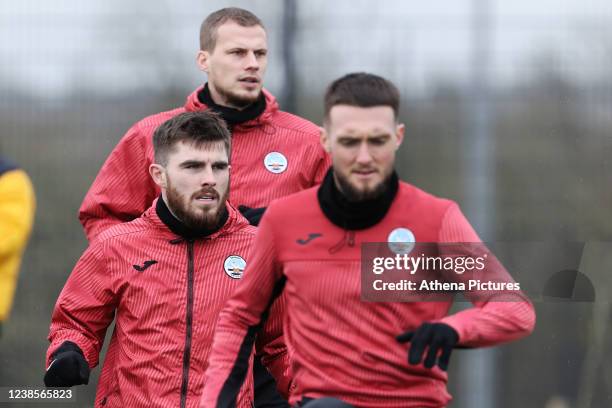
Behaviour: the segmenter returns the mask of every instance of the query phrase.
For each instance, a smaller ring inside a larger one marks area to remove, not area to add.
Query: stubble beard
[[[222,100],[226,101],[226,104],[238,109],[242,109],[256,102],[261,95],[262,89],[260,88],[255,96],[246,96],[238,94],[230,90],[215,86],[217,93],[221,96]]]

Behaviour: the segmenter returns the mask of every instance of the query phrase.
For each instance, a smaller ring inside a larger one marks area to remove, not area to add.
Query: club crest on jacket
[[[288,164],[287,159],[282,153],[276,152],[270,152],[265,156],[264,161],[265,168],[269,171],[276,174],[284,172],[286,169]]]
[[[389,248],[392,252],[398,254],[407,254],[411,252],[415,245],[415,237],[412,231],[406,228],[400,227],[401,228],[396,228],[389,233],[387,240]]]
[[[241,256],[235,255],[231,255],[225,259],[224,264],[224,269],[226,274],[233,279],[238,279],[242,278],[244,270],[246,266],[246,262]]]

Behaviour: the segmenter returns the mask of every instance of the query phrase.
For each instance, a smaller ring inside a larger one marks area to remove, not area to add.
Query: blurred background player
[[[533,331],[535,316],[532,304],[520,292],[513,294],[515,301],[501,301],[493,295],[486,300],[470,298],[475,307],[448,315],[453,299],[436,302],[365,302],[361,300],[361,244],[371,242],[387,242],[398,229],[409,230],[417,242],[452,243],[481,242],[455,202],[436,197],[398,179],[394,169],[395,155],[404,137],[404,125],[398,122],[399,92],[392,83],[375,75],[360,73],[347,75],[330,84],[325,97],[325,122],[321,134],[321,143],[331,155],[333,165],[320,186],[274,201],[268,208],[257,233],[251,261],[243,282],[221,313],[217,327],[201,407],[232,407],[238,388],[242,355],[251,347],[247,337],[259,323],[273,299],[283,291],[286,295],[285,338],[292,357],[292,374],[295,387],[291,402],[310,407],[342,407],[348,404],[358,407],[445,407],[451,398],[446,388],[448,363],[453,347],[485,347],[520,338]],[[512,280],[503,269],[506,280]]]
[[[263,88],[268,58],[267,33],[261,20],[249,11],[238,8],[224,8],[209,15],[202,24],[200,32],[200,49],[197,54],[197,66],[208,75],[208,81],[188,97],[183,107],[150,116],[136,123],[120,141],[107,159],[81,205],[79,218],[90,241],[108,226],[137,218],[159,194],[159,189],[148,176],[148,167],[153,161],[151,135],[157,126],[181,112],[211,109],[220,114],[229,126],[232,133],[233,155],[232,185],[230,200],[235,206],[244,206],[245,215],[256,224],[263,211],[251,209],[265,207],[272,200],[319,184],[329,165],[327,156],[318,142],[318,128],[311,122],[280,110],[276,98]]]
[[[95,407],[193,407],[198,405],[208,355],[212,342],[214,323],[226,300],[238,285],[247,262],[255,230],[240,213],[226,201],[229,192],[231,136],[223,120],[211,112],[185,112],[160,125],[154,136],[155,161],[149,168],[151,177],[161,190],[161,197],[138,219],[108,229],[90,245],[76,265],[56,303],[50,328],[45,384],[56,388],[88,383],[90,367],[96,367],[107,328],[115,317],[116,323],[97,388]],[[285,349],[280,340],[281,327],[271,325],[281,319],[271,319],[259,341],[265,345],[261,350],[272,370],[285,371],[287,365]],[[248,377],[236,406],[251,408],[253,403],[252,375]]]
[[[22,258],[33,224],[35,208],[35,196],[31,182],[27,174],[15,164],[0,156],[0,337],[2,333],[2,327],[8,318],[10,311],[17,282],[18,274]]]

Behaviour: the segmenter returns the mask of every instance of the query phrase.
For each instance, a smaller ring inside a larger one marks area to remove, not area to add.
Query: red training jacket
[[[115,326],[99,380],[94,407],[115,408],[197,407],[200,399],[207,362],[218,314],[229,297],[239,284],[243,264],[239,257],[248,263],[255,230],[239,212],[228,204],[229,218],[221,229],[207,238],[189,241],[178,237],[159,219],[154,205],[136,220],[107,229],[82,255],[59,296],[53,313],[49,337],[51,343],[47,352],[47,367],[53,352],[65,341],[72,341],[81,348],[91,368],[96,367],[107,328],[116,314]],[[267,323],[264,336],[257,339],[262,346],[263,361],[276,376],[282,377],[288,364],[285,347],[281,340],[281,318],[274,309]],[[238,399],[237,407],[252,408],[252,374],[249,374]],[[288,384],[277,383],[287,394]]]
[[[436,367],[428,369],[421,365],[409,365],[407,361],[407,344],[399,344],[394,338],[403,332],[415,329],[424,322],[443,322],[454,328],[459,336],[459,345],[473,347],[488,346],[519,338],[531,332],[535,321],[533,306],[521,292],[516,293],[515,301],[471,300],[475,307],[448,316],[452,300],[421,302],[366,302],[361,300],[361,244],[371,242],[387,242],[390,233],[399,227],[411,230],[417,242],[460,243],[481,241],[454,202],[435,197],[401,181],[399,190],[383,220],[370,228],[356,231],[346,231],[331,223],[321,211],[317,198],[317,189],[313,188],[273,202],[269,207],[259,226],[250,263],[242,283],[221,313],[215,335],[201,407],[226,407],[236,396],[228,392],[244,336],[259,320],[276,288],[284,283],[285,311],[284,336],[291,355],[291,370],[295,387],[290,402],[295,403],[306,397],[334,396],[356,407],[378,408],[445,407],[451,398],[446,388],[447,373]],[[513,281],[504,269],[507,281]]]
[[[230,201],[236,206],[265,207],[273,200],[319,184],[330,164],[328,156],[319,143],[319,128],[309,121],[280,110],[275,97],[265,90],[266,109],[258,118],[235,126],[232,132],[232,144]],[[79,211],[79,218],[90,241],[102,231],[110,226],[138,218],[161,192],[149,176],[148,167],[154,160],[152,136],[157,127],[167,120],[183,112],[204,110],[208,107],[201,103],[197,96],[201,88],[189,95],[183,107],[147,117],[133,125],[110,154],[85,197]]]

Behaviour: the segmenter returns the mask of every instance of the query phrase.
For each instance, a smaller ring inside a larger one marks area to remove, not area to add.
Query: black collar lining
[[[198,100],[202,103],[208,106],[209,109],[221,115],[228,125],[232,127],[258,118],[266,109],[266,99],[262,91],[260,95],[256,102],[255,102],[241,110],[219,105],[213,101],[207,82],[198,94]]]
[[[226,223],[229,217],[228,212],[226,208],[223,209],[223,213],[219,223],[214,229],[193,229],[185,225],[172,214],[166,204],[163,198],[160,195],[156,205],[156,212],[161,221],[175,234],[185,239],[189,240],[201,238],[205,238],[219,231]]]
[[[399,186],[399,180],[395,171],[387,181],[387,187],[384,191],[381,196],[374,199],[357,202],[349,202],[337,187],[333,175],[333,168],[330,168],[325,177],[317,192],[317,196],[320,207],[325,216],[334,224],[339,227],[348,230],[360,230],[369,228],[380,222],[386,215],[397,193]]]

